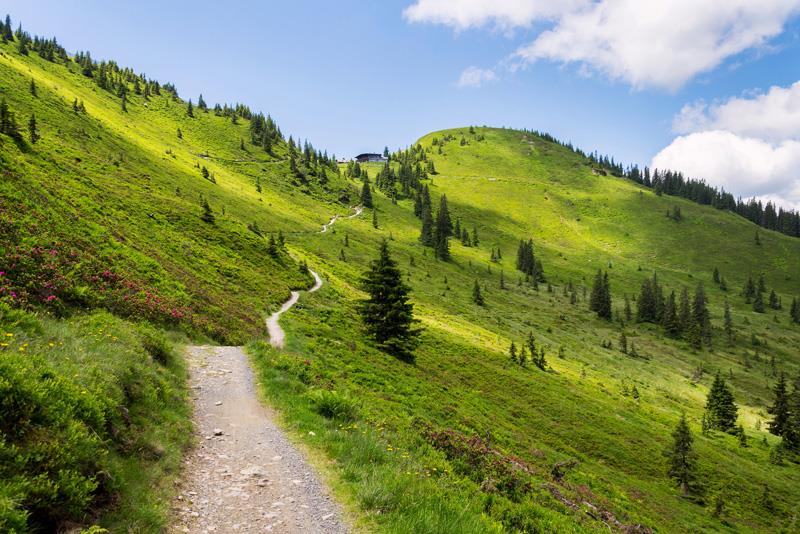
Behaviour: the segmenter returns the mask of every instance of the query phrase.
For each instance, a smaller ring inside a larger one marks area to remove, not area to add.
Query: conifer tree
[[[478,236],[477,227],[473,225],[472,237],[471,242],[472,246],[473,246],[477,247],[479,244],[479,240]]]
[[[35,79],[31,78],[31,80],[29,88],[31,95],[35,97],[38,97],[37,87],[35,81]]]
[[[360,202],[363,207],[369,209],[373,208],[373,201],[372,197],[370,184],[369,179],[365,173],[362,186]]]
[[[689,331],[689,339],[693,347],[696,349],[711,345],[711,331],[710,316],[707,307],[707,301],[702,283],[698,284],[692,306],[691,325]]]
[[[443,261],[447,261],[450,259],[449,242],[449,238],[452,232],[452,225],[449,214],[446,195],[443,194],[440,199],[440,205],[437,213],[436,222],[433,229],[433,242],[435,254],[437,258]]]
[[[516,346],[513,340],[512,341],[509,349],[510,361],[513,363],[518,363],[517,351]]]
[[[127,107],[126,103],[127,101],[127,97],[125,93],[123,93],[121,97],[121,111],[123,112],[127,112]]]
[[[678,321],[680,325],[681,331],[683,333],[687,332],[691,324],[691,309],[688,289],[684,287],[681,291],[678,310]]]
[[[796,297],[792,299],[792,304],[790,310],[790,315],[792,322],[800,324],[800,302]]]
[[[733,329],[733,325],[730,307],[726,296],[724,303],[724,329],[728,343],[732,345],[734,336]]]
[[[612,318],[612,307],[608,274],[599,269],[595,277],[590,298],[590,309],[596,312],[599,317],[609,320]]]
[[[762,291],[756,291],[753,301],[752,306],[753,311],[760,313],[764,313],[765,309]]]
[[[421,226],[420,242],[425,246],[434,246],[434,225],[431,208],[430,199],[427,195],[427,185],[423,191],[423,195],[421,221],[422,221]]]
[[[383,350],[406,361],[414,361],[413,351],[418,345],[419,330],[413,327],[416,322],[413,316],[413,305],[409,301],[408,295],[410,288],[402,282],[402,274],[396,263],[391,257],[386,239],[381,242],[378,259],[372,261],[370,268],[364,275],[362,286],[369,296],[359,304],[359,312],[368,334],[372,337]]]
[[[194,116],[193,107],[191,99],[188,101],[187,110],[187,116],[191,118],[195,117]]]
[[[499,287],[501,290],[506,288],[505,283],[504,275],[504,271],[502,270],[501,269],[499,283]]]
[[[668,475],[676,481],[684,496],[689,495],[696,480],[696,475],[697,457],[693,447],[693,438],[684,413],[672,434],[673,440],[672,446],[665,452],[665,456],[669,459]]]
[[[378,224],[377,211],[378,210],[374,209],[372,211],[372,222],[373,228],[377,229],[379,227]]]
[[[485,302],[481,292],[480,285],[476,278],[473,288],[472,299],[475,304],[479,306],[483,306]]]
[[[774,400],[772,405],[767,411],[774,417],[768,424],[769,432],[778,436],[783,436],[789,428],[790,422],[790,411],[789,400],[785,376],[786,375],[782,372],[779,379],[774,388]]]
[[[36,122],[35,115],[32,114],[29,120],[28,125],[28,131],[30,140],[32,144],[37,143],[40,138],[38,131]]]
[[[627,354],[628,350],[627,337],[624,331],[620,333],[619,343],[619,347],[620,351],[624,354]]]
[[[662,321],[666,334],[671,337],[678,337],[680,334],[680,325],[676,301],[675,292],[672,291],[666,301],[662,317]]]
[[[215,220],[215,216],[214,216],[211,208],[207,200],[204,199],[202,205],[203,212],[200,218],[205,222],[210,224],[214,224]]]
[[[735,428],[738,409],[735,403],[733,395],[719,371],[718,371],[713,382],[707,398],[706,411],[710,428],[728,432]]]

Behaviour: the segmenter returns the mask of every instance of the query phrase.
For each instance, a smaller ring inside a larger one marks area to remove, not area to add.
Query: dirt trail
[[[289,299],[283,304],[279,310],[275,312],[267,319],[266,324],[271,345],[277,348],[283,348],[285,345],[285,333],[279,323],[280,317],[295,305],[299,299],[300,291],[291,291]],[[321,288],[323,282],[320,276],[314,271],[310,269],[309,270],[315,280],[315,284],[307,291],[310,293],[314,292]],[[320,233],[325,233],[343,216],[337,215],[333,216],[327,224],[323,224]],[[362,206],[353,207],[354,213],[344,218],[349,219],[359,216],[364,211]]]
[[[329,496],[313,469],[274,423],[274,413],[259,402],[248,360],[241,347],[196,346],[188,348],[188,354],[198,445],[184,462],[184,477],[179,487],[179,494],[173,504],[176,520],[169,532],[212,533],[343,533],[347,532],[339,507]]]
[[[194,409],[195,432],[198,444],[185,460],[178,494],[173,503],[175,519],[168,532],[210,533],[255,532],[340,534],[348,532],[339,507],[329,496],[325,488],[301,454],[274,423],[274,413],[259,402],[250,366],[242,347],[192,346],[187,349]],[[289,299],[266,322],[271,344],[279,349],[285,345],[285,334],[279,323],[280,316],[297,303],[301,292],[293,290]],[[317,272],[309,270],[315,281],[308,293],[317,291],[324,283]],[[340,217],[336,215],[321,229],[324,234]],[[359,216],[363,209],[358,206],[349,218]]]

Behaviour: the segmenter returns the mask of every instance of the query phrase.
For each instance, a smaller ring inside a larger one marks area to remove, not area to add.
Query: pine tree
[[[707,301],[702,283],[698,284],[692,306],[691,324],[689,330],[689,339],[692,345],[696,349],[700,349],[704,346],[711,346],[711,333],[710,316],[707,307]]]
[[[676,301],[675,292],[672,291],[666,301],[662,317],[662,321],[666,334],[671,337],[678,337],[680,334],[680,325]]]
[[[410,288],[403,283],[402,274],[396,263],[391,257],[386,239],[381,242],[378,259],[372,261],[370,269],[364,275],[362,286],[370,297],[359,304],[359,311],[368,333],[378,344],[385,351],[407,361],[414,361],[413,351],[418,345],[419,330],[412,327],[416,322],[413,316],[413,305],[409,301],[408,295]]]
[[[693,488],[696,477],[697,456],[693,448],[693,438],[684,413],[672,434],[673,440],[672,446],[664,454],[669,460],[668,475],[676,481],[684,496],[689,495]]]
[[[29,120],[28,125],[28,131],[30,140],[32,144],[35,144],[40,138],[38,131],[36,122],[35,115],[32,114]]]
[[[722,376],[718,370],[707,398],[706,411],[710,428],[728,432],[734,428],[736,423],[738,409],[734,401],[733,395]]]
[[[204,199],[202,205],[203,212],[200,218],[205,222],[213,225],[215,221],[215,217],[207,200]]]
[[[760,313],[764,313],[765,307],[763,299],[763,295],[761,291],[756,291],[755,296],[753,300],[752,307],[753,311]]]
[[[769,432],[778,436],[784,436],[789,428],[790,422],[790,409],[786,381],[784,373],[782,372],[779,379],[774,388],[774,401],[771,407],[767,411],[774,417],[768,424]]]
[[[125,93],[123,93],[121,97],[121,111],[123,112],[127,112],[127,98]]]
[[[732,317],[730,308],[729,303],[726,296],[724,303],[724,329],[728,343],[732,345],[734,337]]]
[[[32,77],[31,80],[29,88],[30,92],[33,97],[38,97],[37,87],[34,79]]]
[[[478,234],[476,226],[473,226],[472,237],[471,242],[473,247],[474,245],[476,248],[479,244]]]
[[[590,298],[590,309],[596,312],[599,317],[604,319],[611,320],[612,316],[612,307],[608,274],[603,272],[602,270],[598,270],[594,280]]]
[[[512,341],[509,349],[510,361],[515,364],[518,363],[517,351],[515,343]]]
[[[191,99],[188,101],[187,110],[187,116],[191,118],[195,117],[194,116],[193,107]]]
[[[443,194],[440,199],[440,204],[433,231],[433,241],[435,254],[437,258],[443,261],[447,261],[450,259],[449,242],[449,238],[452,232],[452,225],[448,208],[446,195]]]
[[[480,286],[478,280],[475,281],[473,288],[472,299],[475,304],[479,306],[483,306],[485,302],[481,292]]]
[[[620,351],[624,354],[627,354],[628,350],[627,339],[627,337],[624,331],[620,333],[619,343],[619,347]]]
[[[373,208],[373,202],[370,183],[368,177],[364,174],[364,178],[361,191],[361,205],[365,208],[369,209]]]

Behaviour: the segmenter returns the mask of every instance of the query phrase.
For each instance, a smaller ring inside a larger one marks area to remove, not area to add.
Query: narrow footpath
[[[183,473],[173,505],[174,519],[168,532],[209,533],[256,533],[267,532],[301,534],[344,534],[348,530],[339,507],[333,500],[313,469],[275,423],[275,413],[260,402],[249,361],[242,347],[192,346],[187,348],[197,445],[184,460]],[[285,344],[285,333],[279,323],[280,316],[297,304],[301,292],[293,290],[289,299],[266,322],[271,345],[282,349]],[[316,292],[324,282],[317,273],[310,269],[316,283],[307,292]],[[337,215],[321,228],[324,234],[341,217]],[[349,218],[360,216],[362,208],[358,206]]]

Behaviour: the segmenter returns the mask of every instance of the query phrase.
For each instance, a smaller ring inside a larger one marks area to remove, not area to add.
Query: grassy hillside
[[[288,139],[274,142],[269,153],[250,141],[251,120],[194,108],[169,91],[147,96],[135,92],[136,74],[125,70],[125,110],[119,91],[104,90],[77,61],[49,61],[9,43],[0,45],[0,92],[23,129],[19,139],[0,134],[0,312],[0,327],[10,340],[0,346],[0,388],[20,401],[2,412],[0,455],[19,459],[0,480],[0,518],[3,528],[99,523],[117,530],[154,531],[164,524],[169,483],[185,440],[186,409],[180,360],[163,356],[180,336],[250,344],[265,390],[297,437],[335,462],[329,470],[338,492],[358,509],[365,530],[387,532],[618,531],[795,531],[800,482],[797,463],[772,461],[779,439],[765,431],[772,387],[781,370],[794,377],[800,369],[800,328],[789,321],[788,304],[800,291],[800,240],[761,230],[738,216],[652,192],[633,183],[596,172],[583,156],[527,132],[486,128],[448,130],[427,135],[418,142],[439,172],[426,180],[435,206],[446,193],[453,218],[480,236],[480,245],[467,247],[451,240],[452,261],[442,262],[419,243],[420,224],[409,197],[396,201],[375,189],[377,229],[369,209],[321,234],[319,225],[356,202],[359,183],[329,169],[326,180],[298,154],[299,170],[293,170]],[[404,271],[424,334],[413,366],[380,352],[364,336],[356,310],[360,278],[384,238]],[[659,326],[620,319],[625,295],[632,299],[654,271],[667,292],[704,284],[714,327],[712,349],[694,350],[686,341],[669,338]],[[685,499],[667,476],[663,453],[681,413],[686,413],[696,438],[703,494]],[[730,434],[699,432],[706,394],[717,370],[732,385],[749,446]],[[280,354],[263,343],[263,316],[296,289],[312,281],[297,265],[306,260],[327,282],[283,317],[289,346]],[[784,308],[757,314],[739,293],[747,278],[761,275],[783,300]],[[588,310],[586,294],[599,267],[609,272],[615,321],[604,321]],[[518,242],[532,237],[548,281],[533,287],[514,267]],[[548,371],[510,364],[507,347],[531,334],[546,351]],[[32,455],[38,443],[54,443],[68,435],[74,457],[59,456],[53,447]],[[723,302],[729,298],[736,339],[729,345],[722,331]],[[32,144],[23,127],[34,113],[42,139]],[[640,356],[621,353],[617,341],[623,331]],[[270,251],[269,240],[281,231],[287,250]],[[487,304],[475,305],[471,291],[478,280]],[[47,393],[52,381],[66,394],[55,403]],[[714,267],[726,278],[727,292],[711,280]],[[215,222],[202,220],[204,201],[209,203]],[[77,473],[60,480],[62,465]],[[681,221],[664,216],[679,207]],[[366,165],[373,179],[382,166]],[[23,421],[27,432],[11,433]]]
[[[372,228],[369,217],[340,222],[333,235],[312,235],[299,240],[297,247],[329,282],[287,316],[289,344],[298,361],[257,346],[268,393],[287,409],[307,441],[326,448],[343,464],[343,475],[361,504],[388,531],[484,531],[494,528],[530,530],[604,530],[604,524],[641,525],[661,531],[694,532],[701,530],[777,531],[794,529],[800,473],[796,464],[772,465],[768,458],[779,440],[765,431],[772,386],[779,371],[795,376],[799,365],[800,328],[789,323],[788,304],[800,290],[800,240],[761,230],[761,246],[754,244],[755,226],[737,216],[675,198],[659,196],[628,181],[594,174],[587,161],[565,148],[520,131],[480,128],[471,135],[466,128],[429,134],[419,141],[439,171],[428,184],[436,207],[439,194],[446,193],[453,218],[478,231],[480,246],[464,247],[451,240],[452,262],[439,262],[418,241],[420,225],[410,200],[392,201],[375,192],[379,229]],[[694,351],[687,342],[669,339],[657,325],[601,320],[589,311],[581,288],[589,286],[598,267],[609,270],[614,311],[621,314],[624,294],[635,297],[643,280],[655,271],[667,291],[705,284],[715,332],[713,350]],[[405,364],[374,350],[361,333],[353,302],[363,296],[356,283],[383,238],[389,239],[393,254],[407,276],[418,316],[426,330],[414,365]],[[696,500],[684,499],[666,476],[664,452],[681,412],[686,412],[695,435],[705,493]],[[700,422],[710,381],[719,369],[732,387],[749,445],[743,449],[736,437],[718,432],[700,436]],[[315,416],[315,392],[298,404],[298,394],[311,389],[333,390],[359,407],[360,419],[352,425]],[[784,302],[784,310],[755,313],[739,294],[747,277],[762,273]],[[514,262],[518,241],[532,237],[551,287],[540,283],[538,291],[520,280]],[[510,365],[507,350],[512,339],[520,344],[530,331],[547,350],[548,372]],[[494,448],[501,464],[516,466],[526,490],[501,490],[504,468],[483,466],[475,458]],[[725,296],[731,305],[736,339],[730,346],[721,331]],[[551,475],[553,465],[573,459],[580,462],[558,482]],[[623,329],[641,357],[621,354],[616,343]],[[479,280],[487,303],[483,308],[471,302],[474,280]],[[716,266],[730,287],[725,293],[711,280]],[[664,215],[677,205],[684,214],[680,223]],[[453,136],[440,153],[431,140]],[[575,305],[564,290],[570,282],[577,289]],[[501,250],[502,261],[490,262],[492,248]],[[408,512],[407,495],[415,495],[414,512]],[[724,503],[722,517],[712,515],[718,502]],[[507,289],[498,288],[502,269]],[[381,166],[368,166],[373,179]]]
[[[34,51],[21,55],[17,40],[0,45],[0,98],[14,115],[20,135],[0,134],[0,332],[8,337],[0,347],[0,384],[3,406],[0,428],[0,455],[3,459],[0,487],[0,530],[53,529],[99,522],[115,531],[154,532],[165,525],[169,490],[187,440],[188,416],[182,367],[163,331],[171,338],[240,343],[264,334],[264,315],[282,302],[293,288],[306,287],[312,280],[283,249],[270,250],[269,237],[282,232],[290,244],[300,233],[313,231],[347,200],[348,186],[330,169],[327,183],[310,174],[315,165],[299,160],[297,173],[289,171],[288,144],[281,138],[272,144],[270,153],[250,142],[250,120],[199,109],[189,118],[186,103],[165,88],[147,96],[132,71],[120,69],[115,92],[98,87],[98,70],[88,77],[83,66],[71,58],[47,60]],[[36,118],[40,138],[34,143],[26,130],[31,115]],[[17,310],[35,326],[19,332]],[[215,218],[213,223],[200,219],[207,201]],[[122,87],[127,91],[123,110]]]

